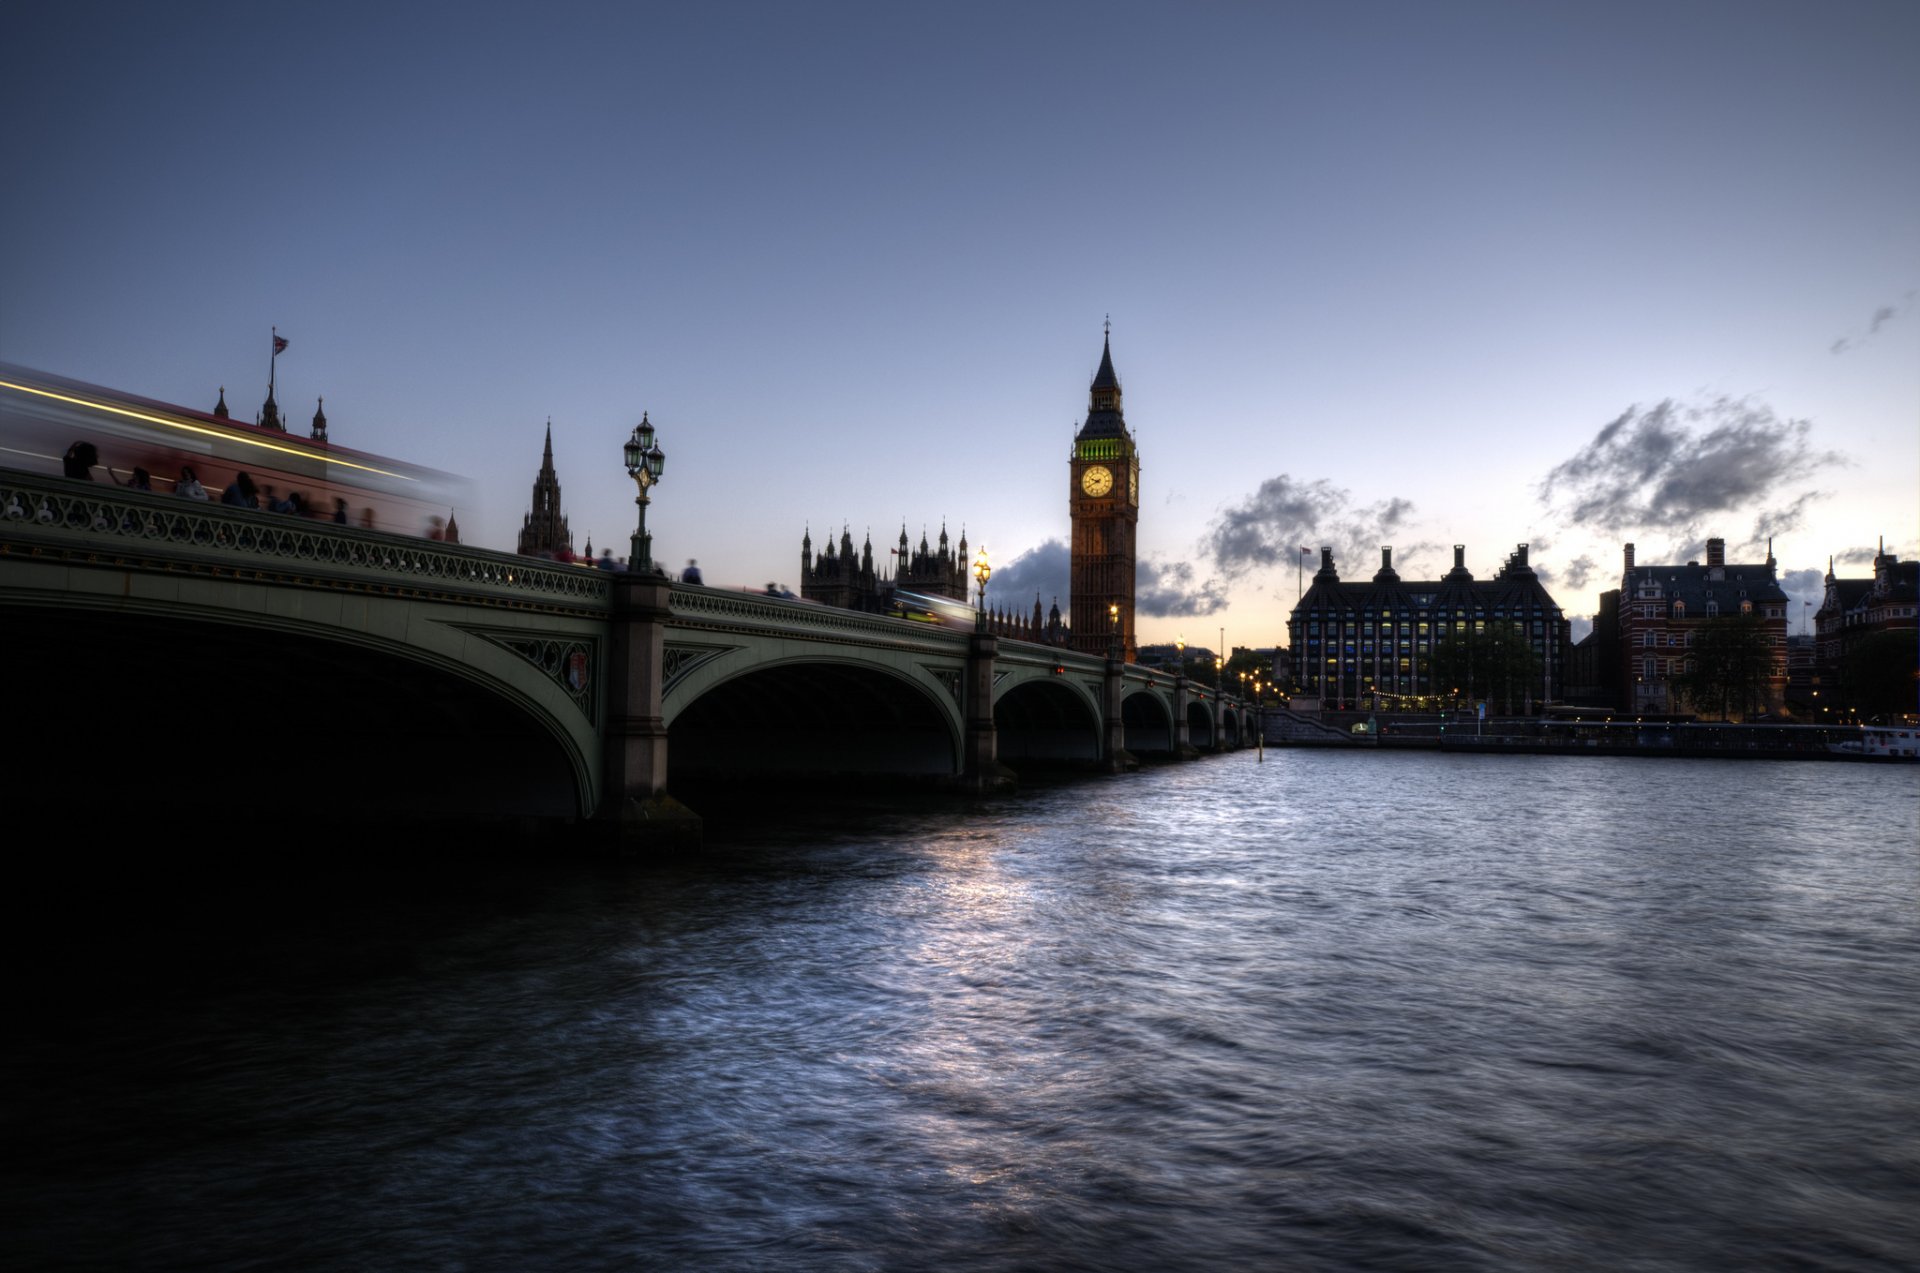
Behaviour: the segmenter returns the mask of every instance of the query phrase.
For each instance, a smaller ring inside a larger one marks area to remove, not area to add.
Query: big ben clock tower
[[[1121,404],[1122,390],[1110,357],[1110,323],[1100,365],[1091,386],[1089,412],[1076,436],[1070,460],[1071,554],[1071,646],[1082,651],[1101,655],[1109,651],[1116,608],[1123,659],[1136,661],[1135,612],[1135,544],[1139,499],[1139,463],[1134,441],[1126,426]]]

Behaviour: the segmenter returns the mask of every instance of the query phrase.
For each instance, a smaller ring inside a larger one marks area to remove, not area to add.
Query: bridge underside
[[[958,770],[958,742],[945,716],[920,689],[885,671],[850,664],[792,663],[753,671],[715,685],[681,710],[669,727],[670,790],[710,801],[714,786],[735,777],[818,780],[875,777],[947,778]]]
[[[1122,701],[1125,749],[1135,755],[1163,756],[1173,752],[1173,732],[1169,709],[1148,693],[1135,693]]]
[[[996,701],[994,711],[998,760],[1017,771],[1025,767],[1080,767],[1096,765],[1101,758],[1101,736],[1094,712],[1083,699],[1057,681],[1037,680],[1014,686]]]
[[[1204,750],[1211,750],[1215,744],[1212,714],[1208,705],[1200,702],[1189,702],[1187,708],[1189,741],[1192,746]]]
[[[572,769],[553,737],[510,703],[449,672],[338,641],[271,630],[108,610],[12,607],[0,612],[9,654],[0,664],[0,687],[18,747],[9,782],[21,801],[63,811],[70,820],[111,809],[191,832],[199,843],[270,852],[278,834],[298,834],[302,821],[337,822],[379,817],[578,816],[579,795]],[[130,840],[148,834],[138,822],[123,828]],[[112,827],[93,825],[90,834],[112,834]]]

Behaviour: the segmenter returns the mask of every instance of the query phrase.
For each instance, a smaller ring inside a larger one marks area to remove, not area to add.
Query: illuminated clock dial
[[[1138,468],[1130,468],[1129,475],[1129,503],[1138,505]]]
[[[1114,477],[1110,470],[1103,465],[1092,465],[1083,472],[1081,483],[1084,493],[1092,497],[1104,496],[1113,489]]]

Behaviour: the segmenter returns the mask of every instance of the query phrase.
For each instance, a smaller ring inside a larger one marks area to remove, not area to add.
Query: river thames
[[[383,858],[278,860],[263,829],[254,866],[122,880],[106,861],[14,898],[16,1023],[4,1055],[8,1267],[835,1270],[1910,1269],[1920,1265],[1920,768],[1841,764],[1270,751],[1036,788],[977,805],[920,801],[820,810],[728,826],[699,861],[672,866]]]

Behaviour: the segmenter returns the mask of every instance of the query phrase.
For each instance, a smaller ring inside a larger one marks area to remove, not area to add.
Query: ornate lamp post
[[[991,573],[987,549],[983,544],[979,549],[973,567],[973,573],[978,583],[977,629],[984,631],[986,627],[985,596]]]
[[[650,537],[645,527],[646,510],[650,500],[648,491],[662,479],[665,455],[657,443],[656,432],[643,410],[643,418],[623,448],[626,469],[638,486],[637,504],[638,512],[637,526],[631,541],[629,569],[652,574],[654,569],[650,549]]]
[[[1120,656],[1120,619],[1117,603],[1110,603],[1109,607],[1110,627],[1110,658],[1117,660]]]

